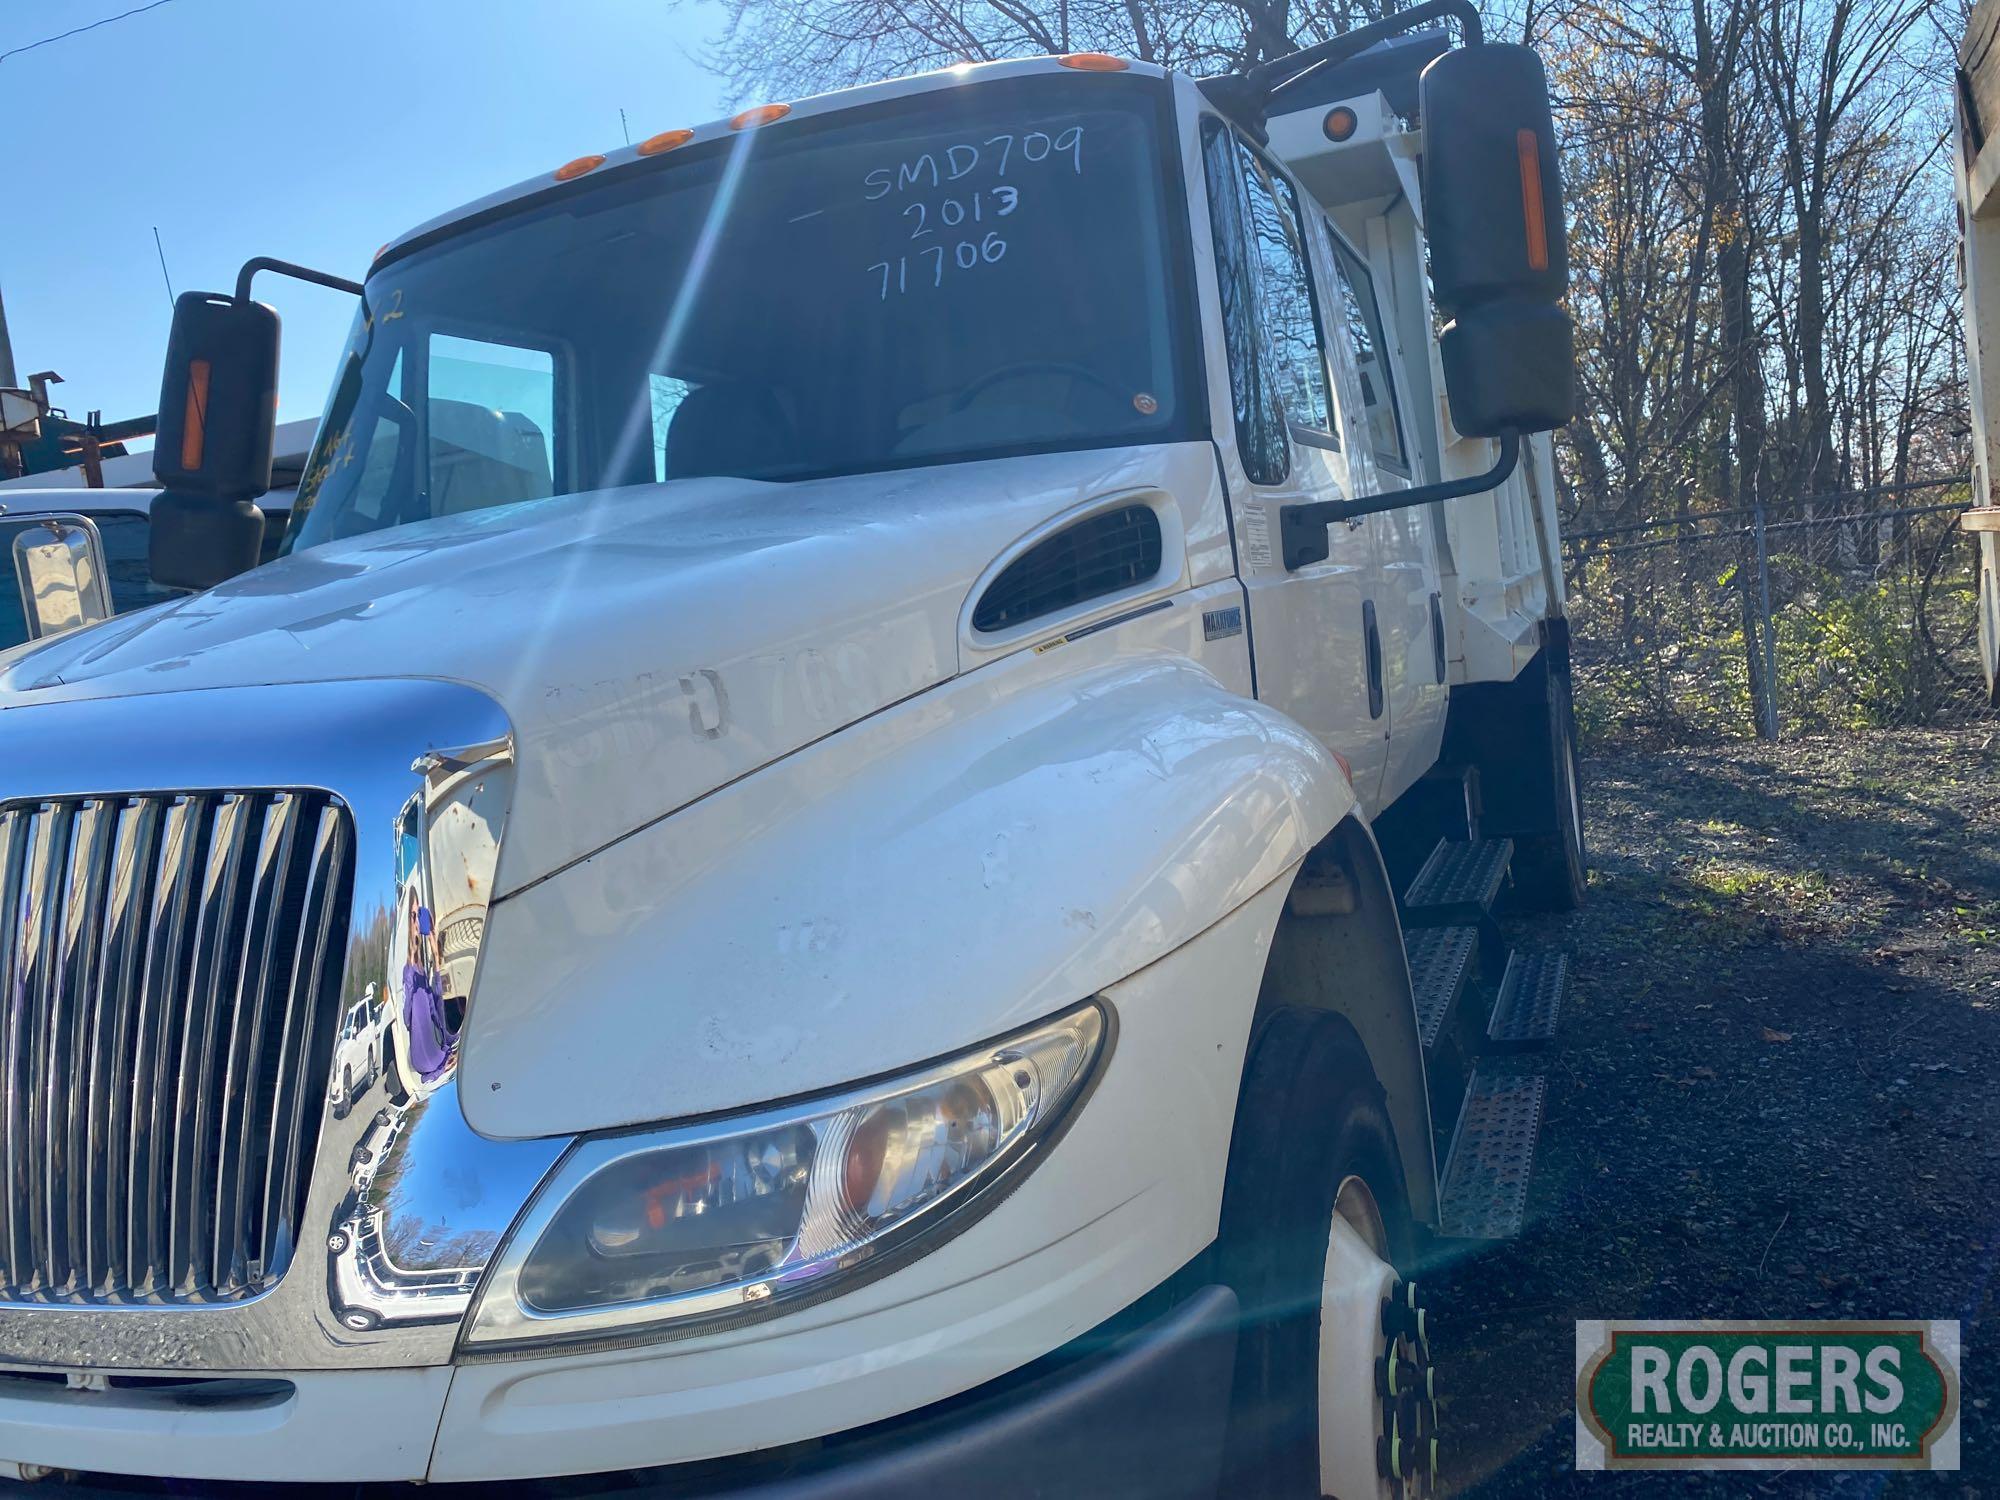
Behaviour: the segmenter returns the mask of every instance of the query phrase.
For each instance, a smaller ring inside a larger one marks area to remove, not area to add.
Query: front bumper
[[[1123,1318],[1004,1378],[909,1414],[829,1437],[722,1460],[575,1478],[452,1486],[453,1496],[545,1496],[712,1497],[724,1500],[879,1500],[883,1497],[1092,1495],[1207,1496],[1216,1493],[1231,1390],[1238,1321],[1238,1301],[1225,1287],[1207,1286],[1134,1328]],[[185,1483],[82,1474],[17,1487],[25,1500],[105,1500],[137,1494],[186,1492]],[[337,1435],[337,1414],[321,1408],[294,1424],[272,1410],[265,1420],[275,1436],[289,1426],[295,1440],[317,1431],[322,1442]],[[343,1495],[405,1495],[404,1485],[340,1485]],[[292,1472],[304,1480],[314,1472],[305,1452]],[[202,1493],[226,1495],[240,1487],[204,1484]]]

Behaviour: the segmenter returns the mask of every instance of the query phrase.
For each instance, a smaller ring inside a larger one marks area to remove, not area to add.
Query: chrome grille
[[[0,1196],[0,1301],[52,1304],[225,1302],[257,1294],[277,1280],[294,1252],[324,1106],[353,873],[353,834],[344,807],[322,792],[240,792],[22,800],[0,804],[0,1127],[5,1179]]]

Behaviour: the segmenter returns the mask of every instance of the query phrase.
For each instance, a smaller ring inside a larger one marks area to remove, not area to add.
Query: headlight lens
[[[584,1139],[559,1164],[496,1259],[467,1333],[468,1345],[623,1335],[760,1312],[880,1264],[887,1252],[959,1225],[1030,1164],[1040,1143],[1082,1095],[1104,1045],[1106,1014],[1094,1003],[964,1056],[842,1096],[705,1124]]]

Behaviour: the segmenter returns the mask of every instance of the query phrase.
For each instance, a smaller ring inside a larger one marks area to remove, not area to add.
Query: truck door
[[[1327,560],[1288,572],[1277,544],[1281,506],[1348,497],[1356,491],[1336,420],[1306,220],[1293,187],[1240,134],[1217,117],[1202,120],[1202,156],[1221,321],[1209,341],[1212,363],[1227,363],[1229,411],[1217,415],[1216,434],[1232,505],[1239,568],[1247,591],[1258,698],[1283,710],[1346,760],[1364,808],[1374,812],[1387,755],[1388,710],[1374,589],[1373,523],[1334,526]]]
[[[1436,762],[1441,747],[1447,697],[1447,664],[1436,538],[1437,506],[1425,505],[1378,515],[1375,539],[1381,570],[1375,593],[1392,739],[1381,794],[1384,805],[1394,800]],[[1397,361],[1367,262],[1329,220],[1326,226],[1340,311],[1335,319],[1352,360],[1347,401],[1355,467],[1372,469],[1375,490],[1407,488],[1413,481],[1413,462],[1398,404]]]

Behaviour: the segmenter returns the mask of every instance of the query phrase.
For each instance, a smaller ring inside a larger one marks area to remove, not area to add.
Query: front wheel
[[[1347,1023],[1318,1013],[1282,1012],[1266,1027],[1246,1072],[1225,1194],[1221,1263],[1243,1309],[1225,1493],[1283,1498],[1323,1495],[1393,1499],[1428,1492],[1436,1448],[1427,1320],[1396,1267],[1411,1254],[1414,1237],[1394,1138],[1368,1057]]]

